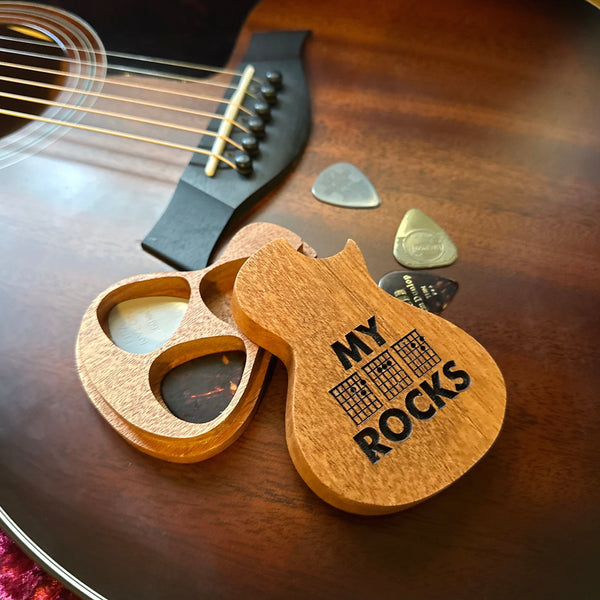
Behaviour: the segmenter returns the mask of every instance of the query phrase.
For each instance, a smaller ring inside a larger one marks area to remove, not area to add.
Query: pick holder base
[[[256,409],[272,352],[286,364],[290,380],[286,409],[286,437],[290,455],[299,474],[318,496],[335,507],[357,514],[384,514],[407,508],[436,494],[467,472],[490,449],[502,426],[506,403],[505,384],[496,363],[480,344],[462,330],[438,316],[397,300],[374,284],[357,245],[350,240],[344,250],[333,257],[321,259],[293,233],[271,224],[252,224],[235,235],[222,258],[212,266],[196,272],[141,275],[119,282],[98,296],[85,313],[77,341],[77,363],[82,383],[98,411],[123,438],[144,452],[173,462],[192,462],[208,458],[230,445],[241,433]],[[185,363],[213,353],[244,350],[247,360],[236,392],[227,407],[208,423],[192,423],[179,419],[168,410],[161,393],[161,383],[167,374]],[[117,306],[140,297],[186,298],[188,306],[173,334],[147,352],[131,352],[116,345],[111,338],[109,313]]]
[[[232,239],[220,260],[208,268],[193,272],[159,273],[135,276],[113,285],[98,296],[84,313],[76,345],[76,360],[81,381],[91,401],[108,423],[127,441],[142,451],[158,458],[175,462],[193,462],[209,458],[229,446],[242,432],[256,409],[272,355],[257,346],[239,331],[232,319],[229,304],[235,276],[246,258],[268,242],[283,237],[298,250],[314,257],[314,251],[292,232],[272,224],[261,223],[246,226]],[[245,364],[237,389],[228,405],[217,417],[206,423],[193,423],[181,420],[169,411],[161,395],[161,382],[167,374],[177,367],[199,357],[229,351],[244,351]],[[146,352],[131,352],[117,346],[111,338],[109,320],[111,310],[123,303],[136,298],[166,297],[187,299],[188,306],[173,334],[156,348]]]

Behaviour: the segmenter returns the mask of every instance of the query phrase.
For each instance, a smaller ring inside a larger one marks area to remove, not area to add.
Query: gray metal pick
[[[371,208],[379,206],[381,201],[374,187],[367,177],[353,164],[343,162],[332,165],[321,172],[313,184],[312,191],[313,195],[319,200],[333,205],[350,208]]]

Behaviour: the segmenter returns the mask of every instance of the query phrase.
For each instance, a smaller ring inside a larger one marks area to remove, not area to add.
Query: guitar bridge
[[[254,76],[240,105],[246,109],[236,120],[247,130],[232,128],[230,138],[245,148],[245,152],[221,151],[236,164],[236,170],[220,161],[214,170],[214,176],[208,176],[213,167],[209,164],[210,158],[201,154],[194,155],[183,173],[172,198],[164,213],[142,243],[144,249],[175,268],[186,271],[202,269],[207,265],[212,253],[224,230],[270,191],[291,168],[306,146],[310,128],[310,103],[306,81],[301,62],[302,49],[309,31],[255,33],[239,69],[252,65]],[[198,146],[212,152],[216,137],[204,135]],[[224,100],[230,100],[220,108],[220,114],[225,115],[239,88],[229,91]],[[224,137],[219,131],[224,119],[212,119],[208,129]],[[251,153],[255,155],[248,167]]]

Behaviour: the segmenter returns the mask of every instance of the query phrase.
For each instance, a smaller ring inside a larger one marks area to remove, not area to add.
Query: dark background
[[[50,0],[47,4],[72,12],[89,23],[98,34],[107,50],[134,53],[153,57],[168,58],[221,66],[227,61],[239,31],[248,13],[258,0],[229,0],[208,2],[204,0],[179,0],[175,2],[149,2],[145,0],[125,0],[117,2],[113,0]]]

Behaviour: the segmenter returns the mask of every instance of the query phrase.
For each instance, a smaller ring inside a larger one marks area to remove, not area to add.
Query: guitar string
[[[134,68],[108,63],[106,69],[117,71],[155,77],[161,79],[173,80],[185,83],[191,83],[227,89],[236,89],[235,85],[222,82],[211,81],[205,81],[197,78],[185,77],[159,71],[144,69]],[[52,55],[4,48],[0,48],[0,52],[14,54],[47,60],[61,61],[66,63],[90,67],[96,67],[98,63],[91,61],[86,61],[73,58],[59,57]],[[257,99],[257,96],[248,90],[246,93],[252,98]]]
[[[107,83],[113,85],[140,90],[162,93],[199,100],[229,104],[221,98],[217,97],[204,96],[185,92],[179,92],[172,90],[167,90],[150,86],[145,86],[133,84],[121,81],[111,81]],[[4,61],[0,61],[0,67],[13,68],[40,73],[63,76],[70,74],[63,71],[55,69],[49,69],[13,63]],[[73,74],[76,78],[99,83],[106,83],[106,79],[89,75]],[[253,114],[250,110],[238,103],[236,108],[252,117]]]
[[[70,92],[87,96],[143,106],[193,115],[212,118],[228,122],[245,133],[249,133],[249,129],[236,121],[225,117],[216,113],[183,108],[172,105],[152,102],[110,94],[103,92],[93,92],[86,90],[44,82],[28,80],[6,76],[0,76],[0,81],[4,81],[59,91]]]
[[[191,133],[201,134],[221,139],[226,142],[231,144],[240,150],[244,150],[241,145],[227,136],[223,136],[216,132],[204,129],[192,128],[156,120],[140,118],[126,114],[100,110],[89,107],[78,106],[71,104],[34,97],[0,91],[0,97],[4,97],[24,101],[73,110],[136,122],[149,125],[159,126],[171,129],[176,129]]]
[[[108,57],[152,63],[159,65],[171,66],[185,68],[192,70],[198,70],[210,73],[221,74],[241,77],[242,72],[234,70],[176,60],[158,58],[113,51],[104,51],[101,53]],[[26,39],[8,36],[0,35],[0,40],[30,44],[62,49],[63,48],[80,52],[90,52],[89,48],[68,44],[57,45],[56,43],[44,41],[36,39]],[[262,79],[253,76],[253,81],[259,84],[263,83]]]
[[[212,160],[221,161],[236,170],[237,166],[217,152],[207,150],[103,128],[83,125],[51,118],[4,109],[0,109],[1,114],[102,133],[109,135],[151,143],[209,156]],[[125,114],[80,107],[55,101],[44,101],[38,98],[0,92],[1,96],[63,108],[91,113],[212,136],[223,143],[230,143],[239,149],[244,149],[226,134],[200,129],[184,127],[162,121],[136,118]],[[102,93],[95,93],[70,87],[0,76],[0,80],[32,85],[110,99],[216,118],[247,132],[249,130],[234,120],[215,113],[185,109],[168,105],[153,103]],[[105,56],[110,56],[150,63],[174,66],[234,76],[241,76],[239,72],[226,69],[221,69],[179,61],[156,59],[118,52],[104,52]],[[202,81],[197,78],[184,77],[143,69],[130,68],[109,64],[108,69],[117,70],[185,82],[191,82],[203,85],[216,84],[221,88],[236,89],[236,86],[215,82]],[[119,82],[110,81],[110,83],[124,87],[174,94],[181,96],[224,103],[223,99],[193,94],[183,94],[149,86],[142,86]],[[37,53],[3,49],[5,52],[87,66],[96,66],[95,63]],[[68,73],[51,69],[38,68],[1,61],[0,66],[64,76]],[[57,48],[55,44],[38,40],[25,40],[0,35],[0,39],[17,42],[47,46]],[[79,79],[104,83],[105,79],[78,74]],[[238,101],[235,108],[251,115],[253,114]],[[72,44],[63,47],[88,53],[90,49],[78,48]],[[257,97],[246,88],[243,93],[255,98]],[[260,79],[252,77],[250,81],[260,83]]]
[[[33,115],[7,109],[0,108],[0,114],[32,120],[94,132],[101,133],[127,139],[144,142],[187,151],[212,157],[226,164],[235,170],[238,170],[235,164],[227,159],[223,156],[202,148],[194,147],[136,135],[108,129],[55,119],[38,115]]]

